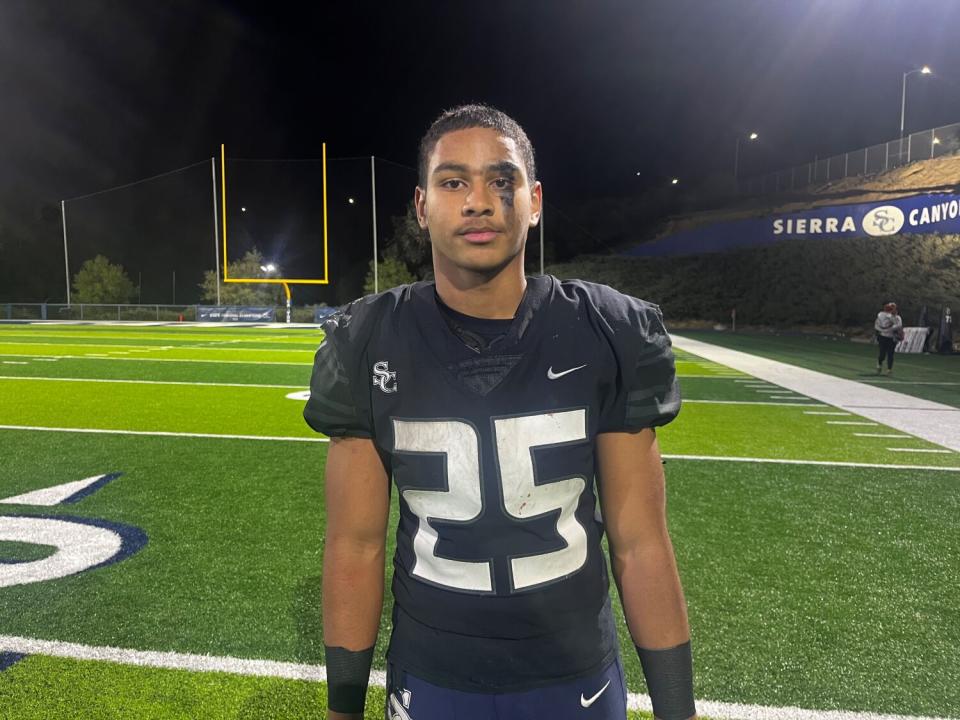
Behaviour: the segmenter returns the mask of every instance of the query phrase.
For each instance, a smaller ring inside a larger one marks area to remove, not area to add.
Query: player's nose
[[[492,193],[488,187],[484,184],[479,184],[466,194],[462,208],[462,216],[471,217],[489,215],[493,215],[494,211],[494,205]]]

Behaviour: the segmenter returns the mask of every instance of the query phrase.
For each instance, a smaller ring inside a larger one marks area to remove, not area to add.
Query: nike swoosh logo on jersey
[[[594,695],[588,699],[584,698],[582,693],[580,701],[583,708],[589,708],[604,692],[609,686],[611,681],[609,679],[606,684]]]
[[[553,372],[552,366],[548,368],[547,375],[548,379],[553,380],[557,379],[583,368],[587,367],[587,363],[583,365],[568,369],[564,371],[558,372]]]

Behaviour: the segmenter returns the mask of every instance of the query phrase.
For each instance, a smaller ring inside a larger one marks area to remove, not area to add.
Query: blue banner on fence
[[[197,321],[253,322],[274,322],[274,308],[266,306],[201,306],[197,307]]]
[[[679,232],[627,250],[622,254],[637,256],[679,255],[718,252],[738,248],[769,245],[788,239],[838,239],[870,236],[877,237],[899,234],[943,234],[960,232],[960,195],[950,194],[921,195],[874,203],[826,206],[807,211],[719,223]]]

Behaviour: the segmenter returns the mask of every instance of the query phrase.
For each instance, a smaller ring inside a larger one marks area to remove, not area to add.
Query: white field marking
[[[146,380],[122,379],[48,377],[16,376],[0,375],[0,380],[49,381],[113,383],[134,384],[167,385],[225,387],[240,387],[286,389],[302,389],[301,385],[250,384],[246,383],[226,383]]]
[[[867,379],[860,381],[866,383],[895,384],[916,385],[958,386],[960,382],[919,381],[909,381],[874,379]]]
[[[814,415],[837,416],[850,416],[851,413],[839,411],[804,411],[804,414]]]
[[[783,393],[792,392],[782,388],[770,389],[763,389],[759,388],[755,391],[764,394],[779,394]]]
[[[868,426],[876,426],[880,423],[865,421],[827,421],[827,424],[838,425]]]
[[[0,430],[16,430],[100,434],[111,434],[145,436],[177,437],[252,440],[302,442],[329,442],[329,438],[323,437],[318,438],[286,436],[268,436],[178,432],[156,431],[141,431],[109,429],[72,428],[8,425],[0,425]]]
[[[921,449],[889,447],[886,450],[894,452],[919,453],[951,454],[953,454],[953,451],[946,449]]]
[[[0,503],[7,504],[41,506],[51,507],[59,504],[68,498],[86,488],[105,477],[107,475],[98,475],[84,479],[65,483],[32,491],[16,496],[0,499]]]
[[[736,382],[743,383],[754,383],[763,382],[761,381],[757,381],[756,379],[752,378],[748,378],[746,379],[740,379],[736,380]],[[765,384],[767,383],[762,383]]]
[[[286,395],[286,399],[289,399],[297,401],[309,401],[311,394],[311,390],[304,390],[306,391],[301,391],[290,393]]]
[[[960,467],[945,466],[902,465],[878,463],[863,463],[840,461],[796,460],[790,459],[739,457],[684,455],[665,454],[661,456],[666,459],[704,461],[716,461],[739,462],[770,464],[782,464],[824,466],[909,470],[926,470],[956,472],[960,472]]]
[[[0,516],[0,540],[56,547],[56,552],[45,559],[27,562],[0,565],[0,588],[35,583],[72,575],[109,560],[121,550],[124,541],[118,533],[110,529],[62,519],[28,517]]]
[[[14,365],[26,365],[29,363],[25,361],[3,361],[3,364]]]
[[[905,434],[894,434],[872,433],[852,433],[856,437],[888,438],[891,439],[914,439],[913,436]]]
[[[728,379],[735,376],[731,376],[722,375],[715,373],[707,374],[683,373],[679,373],[678,376],[681,380],[687,378],[698,378],[721,379]],[[740,382],[740,380],[735,380],[735,382]],[[739,375],[735,377],[741,377]]]
[[[767,396],[771,399],[782,400],[786,399],[801,400],[805,400],[804,396],[794,395],[771,395]]]
[[[267,660],[168,652],[135,650],[11,636],[0,636],[0,650],[28,655],[41,655],[85,661],[101,661],[128,665],[200,672],[220,672],[246,676],[270,677],[317,682],[326,682],[326,666]],[[826,711],[789,707],[772,707],[731,703],[698,699],[697,704],[699,713],[724,720],[945,720],[921,716],[908,716],[850,711]],[[629,693],[627,700],[628,709],[651,711],[652,705],[649,696],[637,693]],[[370,686],[385,688],[386,672],[372,669],[369,678]]]
[[[130,353],[130,351],[110,351],[110,354],[121,355],[131,354]]]
[[[684,399],[682,403],[719,404],[748,405],[771,406],[791,406],[828,407],[826,404],[797,402],[778,402],[756,401],[709,400]],[[802,400],[805,398],[796,398]]]
[[[140,362],[178,362],[255,365],[279,365],[302,366],[312,366],[312,362],[265,361],[245,360],[193,359],[179,359],[148,357],[150,358],[135,357],[97,356],[89,355],[60,355],[48,356],[54,360],[86,360],[90,359],[99,360],[131,361]],[[6,354],[0,353],[0,356],[13,357],[23,357],[23,354]]]
[[[85,347],[106,348],[108,353],[167,351],[174,350],[221,350],[203,345],[192,344],[157,346],[144,346],[90,343],[19,343],[22,344],[56,346],[70,345],[79,348]],[[305,347],[299,348],[256,348],[246,347],[242,348],[242,352],[299,353],[315,352],[317,346],[308,346],[305,342]],[[108,348],[130,348],[126,351],[121,351]],[[221,348],[228,351],[235,348]],[[86,353],[92,355],[99,353]]]
[[[58,360],[57,358],[35,357],[37,358],[31,358],[35,361],[48,362],[57,362]]]
[[[108,355],[103,353],[85,353],[80,357],[97,357],[99,358],[108,357]]]

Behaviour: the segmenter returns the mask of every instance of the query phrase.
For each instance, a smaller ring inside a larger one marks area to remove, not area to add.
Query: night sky
[[[205,164],[134,191],[66,204],[77,249],[71,270],[98,248],[143,278],[145,301],[168,302],[169,272],[179,269],[185,278],[180,301],[194,299],[200,270],[213,266],[213,230],[193,228],[195,215],[212,224],[210,159],[224,142],[231,158],[318,158],[325,140],[331,160],[330,183],[332,267],[342,277],[362,277],[361,247],[369,248],[369,155],[412,168],[420,135],[442,109],[467,101],[488,101],[518,118],[534,142],[550,218],[568,218],[585,239],[598,233],[581,209],[606,197],[647,198],[678,176],[684,189],[730,173],[736,134],[757,131],[761,138],[740,153],[743,175],[772,170],[898,136],[902,74],[928,63],[935,75],[908,79],[907,132],[960,121],[960,0],[730,0],[439,2],[312,4],[308,10],[292,4],[186,0],[141,2],[0,0],[0,300],[63,299],[61,201],[206,160]],[[317,229],[305,220],[318,203],[316,163],[233,163],[228,207],[248,203],[252,213],[236,222],[238,244],[245,238],[270,254],[280,254],[291,233],[315,239]],[[416,178],[410,170],[383,162],[378,230],[389,235],[389,216],[403,211]],[[266,186],[288,200],[267,199]]]

